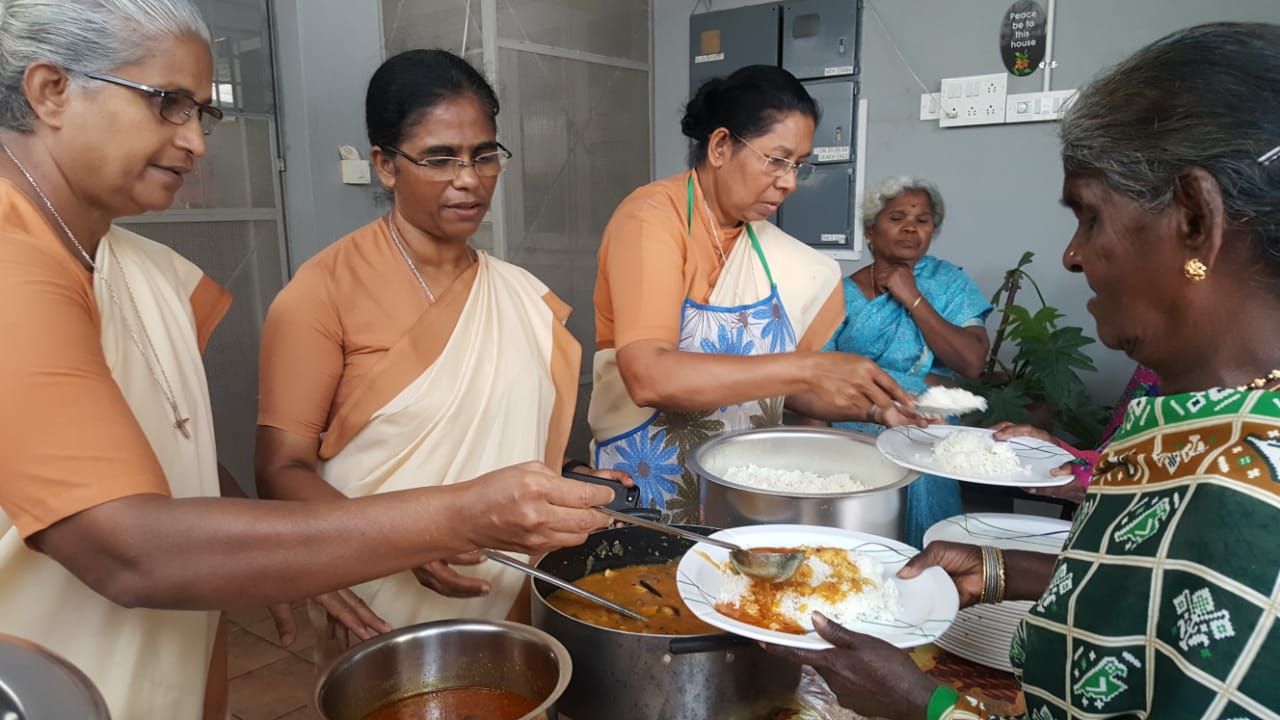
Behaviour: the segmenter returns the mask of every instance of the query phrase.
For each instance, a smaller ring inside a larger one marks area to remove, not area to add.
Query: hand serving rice
[[[934,463],[943,470],[971,476],[984,477],[1021,472],[1025,472],[1013,450],[1006,442],[997,442],[988,434],[956,430],[934,445],[932,453]]]
[[[986,399],[964,389],[941,386],[933,386],[917,397],[917,411],[928,417],[943,417],[951,415],[962,415],[972,412],[986,410],[988,406]]]
[[[811,615],[815,610],[842,625],[867,621],[891,622],[898,612],[897,586],[887,576],[883,564],[873,557],[842,548],[820,547],[799,547],[807,553],[804,563],[792,577],[780,583],[745,577],[728,565],[723,568],[724,578],[715,607],[722,615],[759,627],[779,632],[803,634],[812,629]]]

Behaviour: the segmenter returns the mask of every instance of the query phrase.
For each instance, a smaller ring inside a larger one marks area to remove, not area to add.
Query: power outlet
[[[939,121],[940,127],[954,127],[1004,123],[1006,114],[1007,73],[941,79],[942,111]]]
[[[1005,113],[1005,123],[1017,123],[1059,120],[1076,96],[1077,89],[1027,93],[1008,95]]]

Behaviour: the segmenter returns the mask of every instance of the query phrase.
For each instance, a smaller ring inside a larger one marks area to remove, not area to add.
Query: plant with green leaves
[[[1082,373],[1096,372],[1096,366],[1083,349],[1096,341],[1077,326],[1060,326],[1058,321],[1065,315],[1048,303],[1035,280],[1025,269],[1033,260],[1034,252],[1024,253],[1016,265],[1005,273],[1004,280],[991,299],[992,305],[1000,309],[1001,317],[985,371],[979,378],[964,382],[962,386],[988,400],[988,410],[965,417],[966,422],[984,426],[1003,421],[1037,424],[1056,434],[1068,434],[1080,447],[1095,447],[1099,441],[1108,413],[1107,409],[1093,400],[1086,391]],[[1041,307],[1034,311],[1014,301],[1024,282],[1035,291]],[[1007,362],[999,356],[1006,340],[1016,348]]]

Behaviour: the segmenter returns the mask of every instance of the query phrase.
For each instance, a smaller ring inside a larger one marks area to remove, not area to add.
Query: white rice
[[[996,442],[990,435],[979,433],[957,430],[935,444],[932,453],[933,460],[941,469],[962,474],[983,477],[1021,472],[1025,472],[1012,448],[1006,442]]]
[[[843,626],[859,622],[892,622],[899,611],[897,587],[888,576],[882,563],[874,557],[848,550],[850,561],[858,568],[861,579],[871,581],[859,590],[850,582],[843,598],[834,601],[817,595],[804,596],[791,589],[779,594],[776,612],[807,630],[812,630],[812,613],[817,611]],[[726,570],[717,601],[738,604],[748,592],[752,580],[732,570]],[[804,561],[814,572],[809,584],[815,587],[831,580],[832,568],[813,554]]]
[[[786,493],[841,494],[869,489],[871,485],[855,479],[847,473],[839,473],[831,475],[823,475],[801,470],[787,470],[748,464],[729,468],[724,476],[725,480],[740,485],[757,489]]]
[[[918,405],[931,411],[935,411],[945,415],[959,415],[971,412],[986,410],[988,406],[986,399],[961,388],[935,386],[930,388],[916,398]]]

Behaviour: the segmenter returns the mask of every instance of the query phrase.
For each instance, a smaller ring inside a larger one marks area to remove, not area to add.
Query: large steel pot
[[[519,720],[556,720],[553,706],[569,682],[573,665],[566,648],[546,633],[519,623],[481,620],[445,620],[404,627],[360,643],[333,660],[320,674],[312,703],[321,720],[361,720],[371,712],[391,702],[426,691],[458,687],[484,687],[511,691],[541,702],[537,708]]]
[[[838,527],[898,539],[902,537],[902,518],[908,486],[920,473],[897,466],[876,449],[874,437],[861,433],[826,428],[780,427],[732,432],[713,438],[694,449],[687,458],[687,467],[699,477],[704,523],[725,528],[759,524],[802,524]],[[808,471],[820,475],[846,473],[873,486],[869,490],[843,494],[786,493],[747,487],[723,479],[729,468],[748,464],[779,469]]]
[[[79,720],[110,720],[108,709],[99,691],[86,675],[64,658],[41,646],[21,638],[0,634],[0,720],[41,720],[45,718],[63,718]]]
[[[787,706],[793,699],[799,677],[798,666],[768,654],[747,639],[725,634],[686,636],[643,634],[608,629],[578,621],[551,607],[544,599],[557,589],[542,581],[533,581],[532,622],[562,642],[574,658],[574,676],[557,706],[567,719],[582,720],[757,720],[773,709]],[[594,572],[638,565],[666,563],[681,558],[692,542],[630,525],[593,533],[583,546],[558,550],[543,557],[537,567],[571,582]],[[715,531],[711,527],[681,525],[704,535]]]

